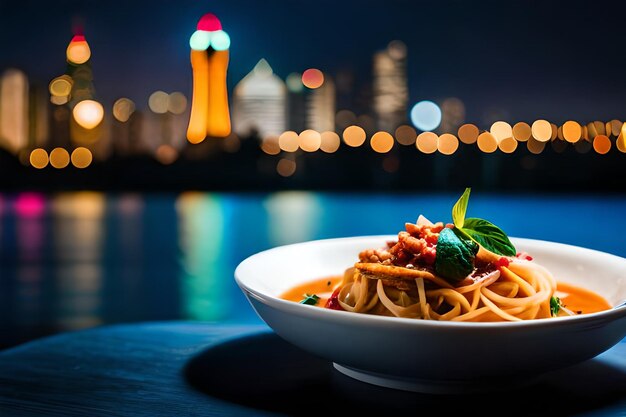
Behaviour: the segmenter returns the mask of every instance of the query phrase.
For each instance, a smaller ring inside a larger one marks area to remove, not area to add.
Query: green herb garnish
[[[562,306],[562,304],[560,298],[555,296],[552,296],[550,300],[550,308],[551,314],[553,317],[557,316]]]
[[[470,194],[472,188],[467,188],[452,209],[452,217],[455,229],[468,238],[479,244],[488,250],[497,254],[505,256],[515,256],[517,252],[507,235],[499,228],[490,222],[486,220],[478,218],[465,218]]]
[[[302,296],[306,297],[304,299],[300,301],[301,304],[314,305],[318,304],[319,298],[317,295],[313,294],[305,294]]]
[[[474,269],[474,258],[478,250],[478,245],[473,241],[457,234],[454,229],[444,228],[439,234],[437,245],[435,262],[434,266],[437,273],[451,283],[457,283],[470,274]]]
[[[474,259],[479,249],[479,245],[490,251],[503,256],[516,256],[516,250],[505,233],[498,227],[486,220],[477,218],[465,218],[471,189],[467,187],[465,191],[453,207],[452,212],[452,218],[455,226],[453,229],[445,228],[440,232],[437,244],[436,255],[434,267],[436,272],[452,284],[456,284],[474,271]]]

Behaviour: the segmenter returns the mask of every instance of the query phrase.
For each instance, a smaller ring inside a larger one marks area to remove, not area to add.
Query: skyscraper
[[[406,121],[407,117],[408,95],[408,86],[406,68],[406,62],[407,56],[406,45],[400,41],[392,41],[385,50],[377,52],[374,56],[373,63],[373,106],[377,119],[378,128],[386,131],[393,132],[398,126]]]
[[[312,129],[321,132],[335,130],[336,96],[336,90],[333,80],[329,77],[325,75],[323,83],[320,87],[311,90],[307,98],[306,107],[306,124],[308,129]]]
[[[29,83],[25,74],[17,69],[8,69],[2,75],[0,79],[0,145],[4,147],[11,152],[16,153],[27,145],[29,131],[28,126],[28,109]]]
[[[233,100],[233,123],[235,132],[239,135],[244,137],[257,133],[261,138],[271,135],[280,135],[286,128],[286,110],[287,92],[285,84],[279,77],[274,74],[272,69],[265,59],[261,59],[250,73],[243,78],[234,89]]]

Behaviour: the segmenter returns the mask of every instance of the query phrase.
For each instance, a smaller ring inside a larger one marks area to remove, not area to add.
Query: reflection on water
[[[284,192],[268,194],[223,194],[191,192],[179,194],[110,194],[81,192],[50,195],[26,193],[0,195],[0,348],[47,334],[103,324],[136,321],[181,319],[244,323],[258,320],[233,280],[233,272],[239,262],[256,252],[278,245],[308,240],[345,236],[395,233],[421,213],[432,219],[446,220],[457,194],[373,195],[328,194],[305,192]],[[490,196],[477,193],[470,204],[469,213],[492,220],[511,235],[557,241],[584,246],[626,256],[626,215],[626,196]],[[594,213],[594,227],[580,229],[581,213]]]
[[[184,193],[178,198],[176,207],[179,217],[179,231],[180,247],[182,251],[182,261],[180,277],[183,313],[185,317],[198,320],[212,320],[223,319],[230,307],[231,302],[227,294],[228,281],[222,278],[226,275],[225,266],[223,260],[227,255],[225,251],[225,225],[229,212],[229,208],[220,197],[212,195],[199,193]]]
[[[314,194],[305,192],[286,192],[282,193],[278,193],[267,198],[264,205],[268,214],[269,235],[271,245],[275,246],[288,244],[308,240],[317,234],[320,224],[321,205],[319,197]]]
[[[103,278],[102,257],[104,237],[104,229],[103,218],[105,210],[105,197],[100,193],[63,193],[51,200],[53,258],[55,262],[54,275],[54,284],[56,291],[55,310],[56,324],[62,329],[77,329],[102,324],[102,298]]]

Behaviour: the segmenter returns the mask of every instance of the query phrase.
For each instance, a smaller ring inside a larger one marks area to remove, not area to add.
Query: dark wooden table
[[[594,415],[618,416],[626,414],[626,339],[612,349],[589,361],[545,376],[532,385],[506,393],[462,396],[426,395],[390,390],[358,382],[335,371],[329,362],[312,356],[284,342],[263,325],[240,326],[189,322],[160,322],[105,327],[59,335],[31,342],[0,353],[0,416],[163,416],[338,415],[417,415],[425,411],[445,415],[478,410],[482,415]]]

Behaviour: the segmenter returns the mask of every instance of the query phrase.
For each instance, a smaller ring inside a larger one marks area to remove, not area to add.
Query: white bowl
[[[235,272],[236,281],[259,316],[283,339],[309,352],[332,362],[337,370],[358,380],[392,388],[431,393],[471,392],[511,387],[511,381],[525,383],[543,373],[587,360],[609,349],[626,336],[626,295],[626,259],[598,251],[552,242],[515,238],[511,239],[518,250],[527,252],[553,273],[557,280],[581,286],[604,296],[615,308],[607,311],[577,316],[514,322],[472,323],[431,321],[369,315],[326,309],[282,300],[278,296],[293,286],[330,275],[340,275],[358,259],[358,253],[364,249],[384,246],[385,242],[398,238],[394,236],[369,236],[312,241],[278,247],[255,254],[239,264]]]

